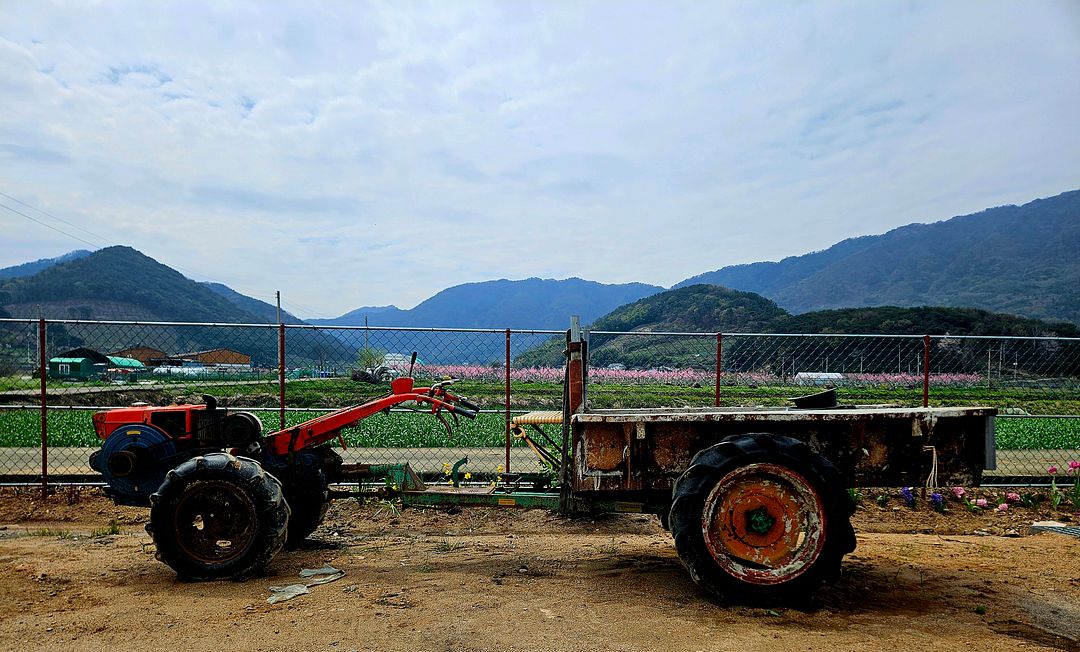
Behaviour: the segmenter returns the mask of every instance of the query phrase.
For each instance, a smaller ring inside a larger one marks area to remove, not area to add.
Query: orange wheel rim
[[[768,463],[756,463],[741,467],[722,477],[706,498],[702,515],[702,528],[707,549],[723,571],[736,578],[751,584],[777,584],[789,581],[803,574],[820,556],[825,544],[826,515],[820,495],[804,476],[786,467]]]

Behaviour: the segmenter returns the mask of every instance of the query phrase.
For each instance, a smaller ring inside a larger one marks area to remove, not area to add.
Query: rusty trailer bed
[[[848,487],[865,486],[979,485],[983,469],[994,469],[994,409],[971,407],[902,408],[890,407],[844,407],[825,409],[742,408],[669,408],[626,410],[591,410],[571,415],[574,469],[574,492],[582,496],[592,493],[616,495],[651,494],[661,500],[670,493],[674,480],[686,469],[695,453],[731,435],[757,433],[783,435],[804,441],[836,465]]]

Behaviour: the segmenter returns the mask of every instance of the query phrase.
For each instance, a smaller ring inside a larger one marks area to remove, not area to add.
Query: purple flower
[[[1006,501],[1009,503],[1016,503],[1020,501],[1020,494],[1013,492],[1008,492],[1006,495]]]
[[[1002,503],[997,506],[997,511],[1002,512],[1007,512],[1009,508],[1008,504],[1006,503]]]
[[[975,501],[975,504],[977,507],[984,508],[988,506],[988,501],[984,498],[980,498]]]
[[[956,499],[960,499],[964,497],[967,491],[962,487],[958,486],[955,486],[950,489]]]
[[[941,512],[944,511],[944,497],[939,492],[935,492],[931,494],[929,499],[932,507],[935,511]]]

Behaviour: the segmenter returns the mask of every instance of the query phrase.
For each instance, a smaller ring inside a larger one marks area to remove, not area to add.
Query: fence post
[[[279,404],[280,424],[279,429],[284,430],[286,425],[285,412],[286,401],[285,396],[285,364],[286,348],[285,344],[286,338],[285,323],[279,323],[278,334],[279,371],[278,375],[279,387]]]
[[[722,356],[722,333],[716,333],[716,349],[715,390],[715,395],[714,406],[720,407],[721,390]]]
[[[41,412],[40,416],[41,426],[41,455],[42,499],[48,498],[48,448],[47,425],[47,374],[46,343],[46,323],[44,318],[39,318],[38,328],[40,392],[40,400]]]
[[[505,330],[505,438],[505,463],[504,467],[506,473],[510,473],[511,432],[510,427],[511,418],[510,413],[511,389],[511,331],[509,328]]]
[[[930,374],[930,335],[924,335],[923,340],[923,408],[928,407]]]

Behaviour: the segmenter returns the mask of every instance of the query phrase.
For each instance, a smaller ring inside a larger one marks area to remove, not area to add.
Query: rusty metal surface
[[[711,408],[661,408],[606,410],[593,410],[572,416],[575,423],[615,423],[645,421],[790,421],[833,421],[922,417],[994,416],[996,409],[981,407],[942,407],[920,408],[885,407],[860,407],[810,410],[806,409],[751,408],[747,407]]]
[[[695,453],[731,435],[764,432],[802,440],[835,464],[847,486],[922,486],[936,473],[935,485],[979,485],[985,460],[987,423],[996,411],[984,408],[861,408],[824,410],[712,409],[694,410],[636,410],[596,411],[572,416],[575,458],[574,492],[647,492],[655,499],[669,493],[676,477],[688,466]]]

